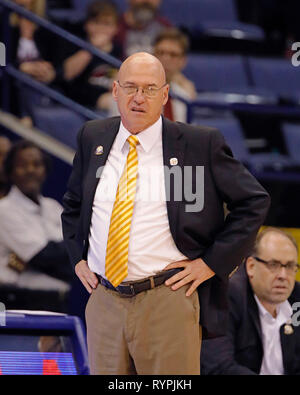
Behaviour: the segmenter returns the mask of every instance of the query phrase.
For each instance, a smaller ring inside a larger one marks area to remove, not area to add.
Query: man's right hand
[[[86,289],[91,295],[92,291],[92,290],[96,288],[98,284],[98,280],[94,272],[91,271],[88,266],[87,261],[83,260],[80,261],[80,262],[76,264],[75,268],[75,272]]]

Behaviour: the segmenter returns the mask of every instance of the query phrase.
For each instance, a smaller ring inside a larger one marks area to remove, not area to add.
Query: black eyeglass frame
[[[283,264],[280,262],[268,261],[262,259],[256,256],[252,256],[253,258],[259,262],[260,262],[266,265],[270,271],[270,265],[272,262],[280,265],[280,268],[279,265],[277,270],[281,269],[281,267],[283,267],[288,271],[290,270],[287,268],[288,264]],[[294,273],[296,274],[300,268],[300,265],[298,263],[294,263],[295,268]]]

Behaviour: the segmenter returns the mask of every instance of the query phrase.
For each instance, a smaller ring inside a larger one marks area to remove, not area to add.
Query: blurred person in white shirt
[[[0,232],[0,284],[11,285],[22,288],[68,291],[71,278],[71,268],[68,261],[63,241],[60,216],[63,208],[56,200],[42,196],[41,190],[49,169],[49,158],[34,143],[23,140],[13,145],[4,162],[5,173],[10,184],[10,189],[7,195],[0,202],[0,219],[1,223]]]

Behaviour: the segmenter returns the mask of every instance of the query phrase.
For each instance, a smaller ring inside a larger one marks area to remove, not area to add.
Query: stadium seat
[[[282,98],[288,99],[299,102],[300,96],[300,68],[292,65],[291,61],[283,59],[260,58],[250,57],[248,58],[250,74],[253,84],[257,87],[266,89]]]
[[[249,86],[248,79],[244,65],[242,56],[238,55],[222,55],[200,54],[193,54],[188,55],[187,64],[183,72],[190,79],[195,83],[198,92],[205,91],[233,92],[236,89],[245,88]]]
[[[79,130],[82,125],[85,121],[85,118],[70,110],[63,107],[57,106],[44,108],[42,107],[36,107],[33,111],[33,118],[35,126],[45,132],[49,135],[61,142],[74,149],[77,147],[76,141],[76,137]]]
[[[266,39],[263,30],[257,26],[239,22],[236,7],[234,0],[185,0],[183,5],[182,0],[170,0],[162,2],[161,13],[165,16],[175,25],[184,27],[191,31],[197,31],[209,36],[225,37],[260,41]]]
[[[283,123],[282,126],[282,130],[285,142],[286,147],[289,157],[299,165],[300,165],[299,146],[300,148],[300,124],[292,123]]]
[[[233,117],[229,118],[219,118],[205,119],[200,123],[203,125],[218,128],[223,135],[227,143],[231,149],[235,157],[245,164],[251,172],[258,173],[265,170],[270,171],[280,171],[294,166],[294,161],[290,160],[290,158],[285,155],[277,153],[250,153],[246,143],[242,128],[239,122],[236,118]]]
[[[183,73],[194,82],[198,93],[197,102],[202,105],[204,102],[208,105],[240,103],[253,104],[269,104],[276,105],[278,101],[277,95],[266,89],[259,87],[254,87],[250,85],[250,81],[245,63],[245,58],[239,55],[193,54],[189,54],[187,59],[187,63]]]
[[[232,117],[228,118],[211,118],[203,119],[201,123],[202,125],[216,128],[220,130],[224,137],[227,143],[230,147],[235,157],[244,162],[247,162],[249,158],[249,155],[245,140],[242,133],[241,127],[238,120],[235,118]]]
[[[23,116],[27,115],[31,115],[36,107],[37,106],[45,108],[52,105],[53,101],[47,96],[26,85],[17,83],[19,101],[20,105],[20,110]]]

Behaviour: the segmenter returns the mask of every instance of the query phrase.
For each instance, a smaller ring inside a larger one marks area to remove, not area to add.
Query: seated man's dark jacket
[[[203,337],[210,337],[224,334],[227,312],[226,294],[227,290],[228,276],[250,252],[258,230],[265,218],[269,205],[269,195],[240,162],[233,158],[231,150],[226,144],[222,135],[215,129],[172,122],[163,117],[162,136],[164,169],[172,170],[172,158],[176,158],[183,178],[182,187],[182,199],[178,199],[178,194],[174,192],[174,176],[165,179],[170,183],[170,189],[166,184],[167,199],[166,203],[171,234],[179,251],[191,260],[201,257],[208,266],[217,274],[213,277],[201,284],[198,288],[200,304],[200,322],[203,327]],[[64,209],[62,219],[64,238],[73,267],[82,259],[87,259],[90,228],[94,196],[100,176],[99,171],[104,165],[119,129],[120,116],[108,119],[88,122],[83,126],[78,135],[78,148],[74,160],[73,169],[63,201]],[[194,212],[186,210],[194,203],[183,190],[185,185],[191,186],[194,194],[196,189],[196,166],[204,168],[204,188],[199,184],[196,192],[204,194],[204,207]],[[103,154],[96,155],[96,147],[103,147]],[[224,201],[230,213],[224,218]],[[193,169],[192,177],[186,168]],[[177,193],[181,183],[176,183]]]
[[[226,336],[203,341],[201,353],[201,373],[205,375],[250,375],[259,374],[263,358],[263,350],[262,335],[258,307],[245,269],[245,265],[242,265],[229,281],[229,324]],[[285,334],[284,329],[285,323],[280,327],[280,336],[283,359],[284,374],[289,375],[300,375],[300,325],[291,325],[293,329],[293,334]],[[291,305],[295,302],[300,302],[300,284],[296,282],[294,289],[288,300]],[[300,323],[300,316],[297,321]]]

